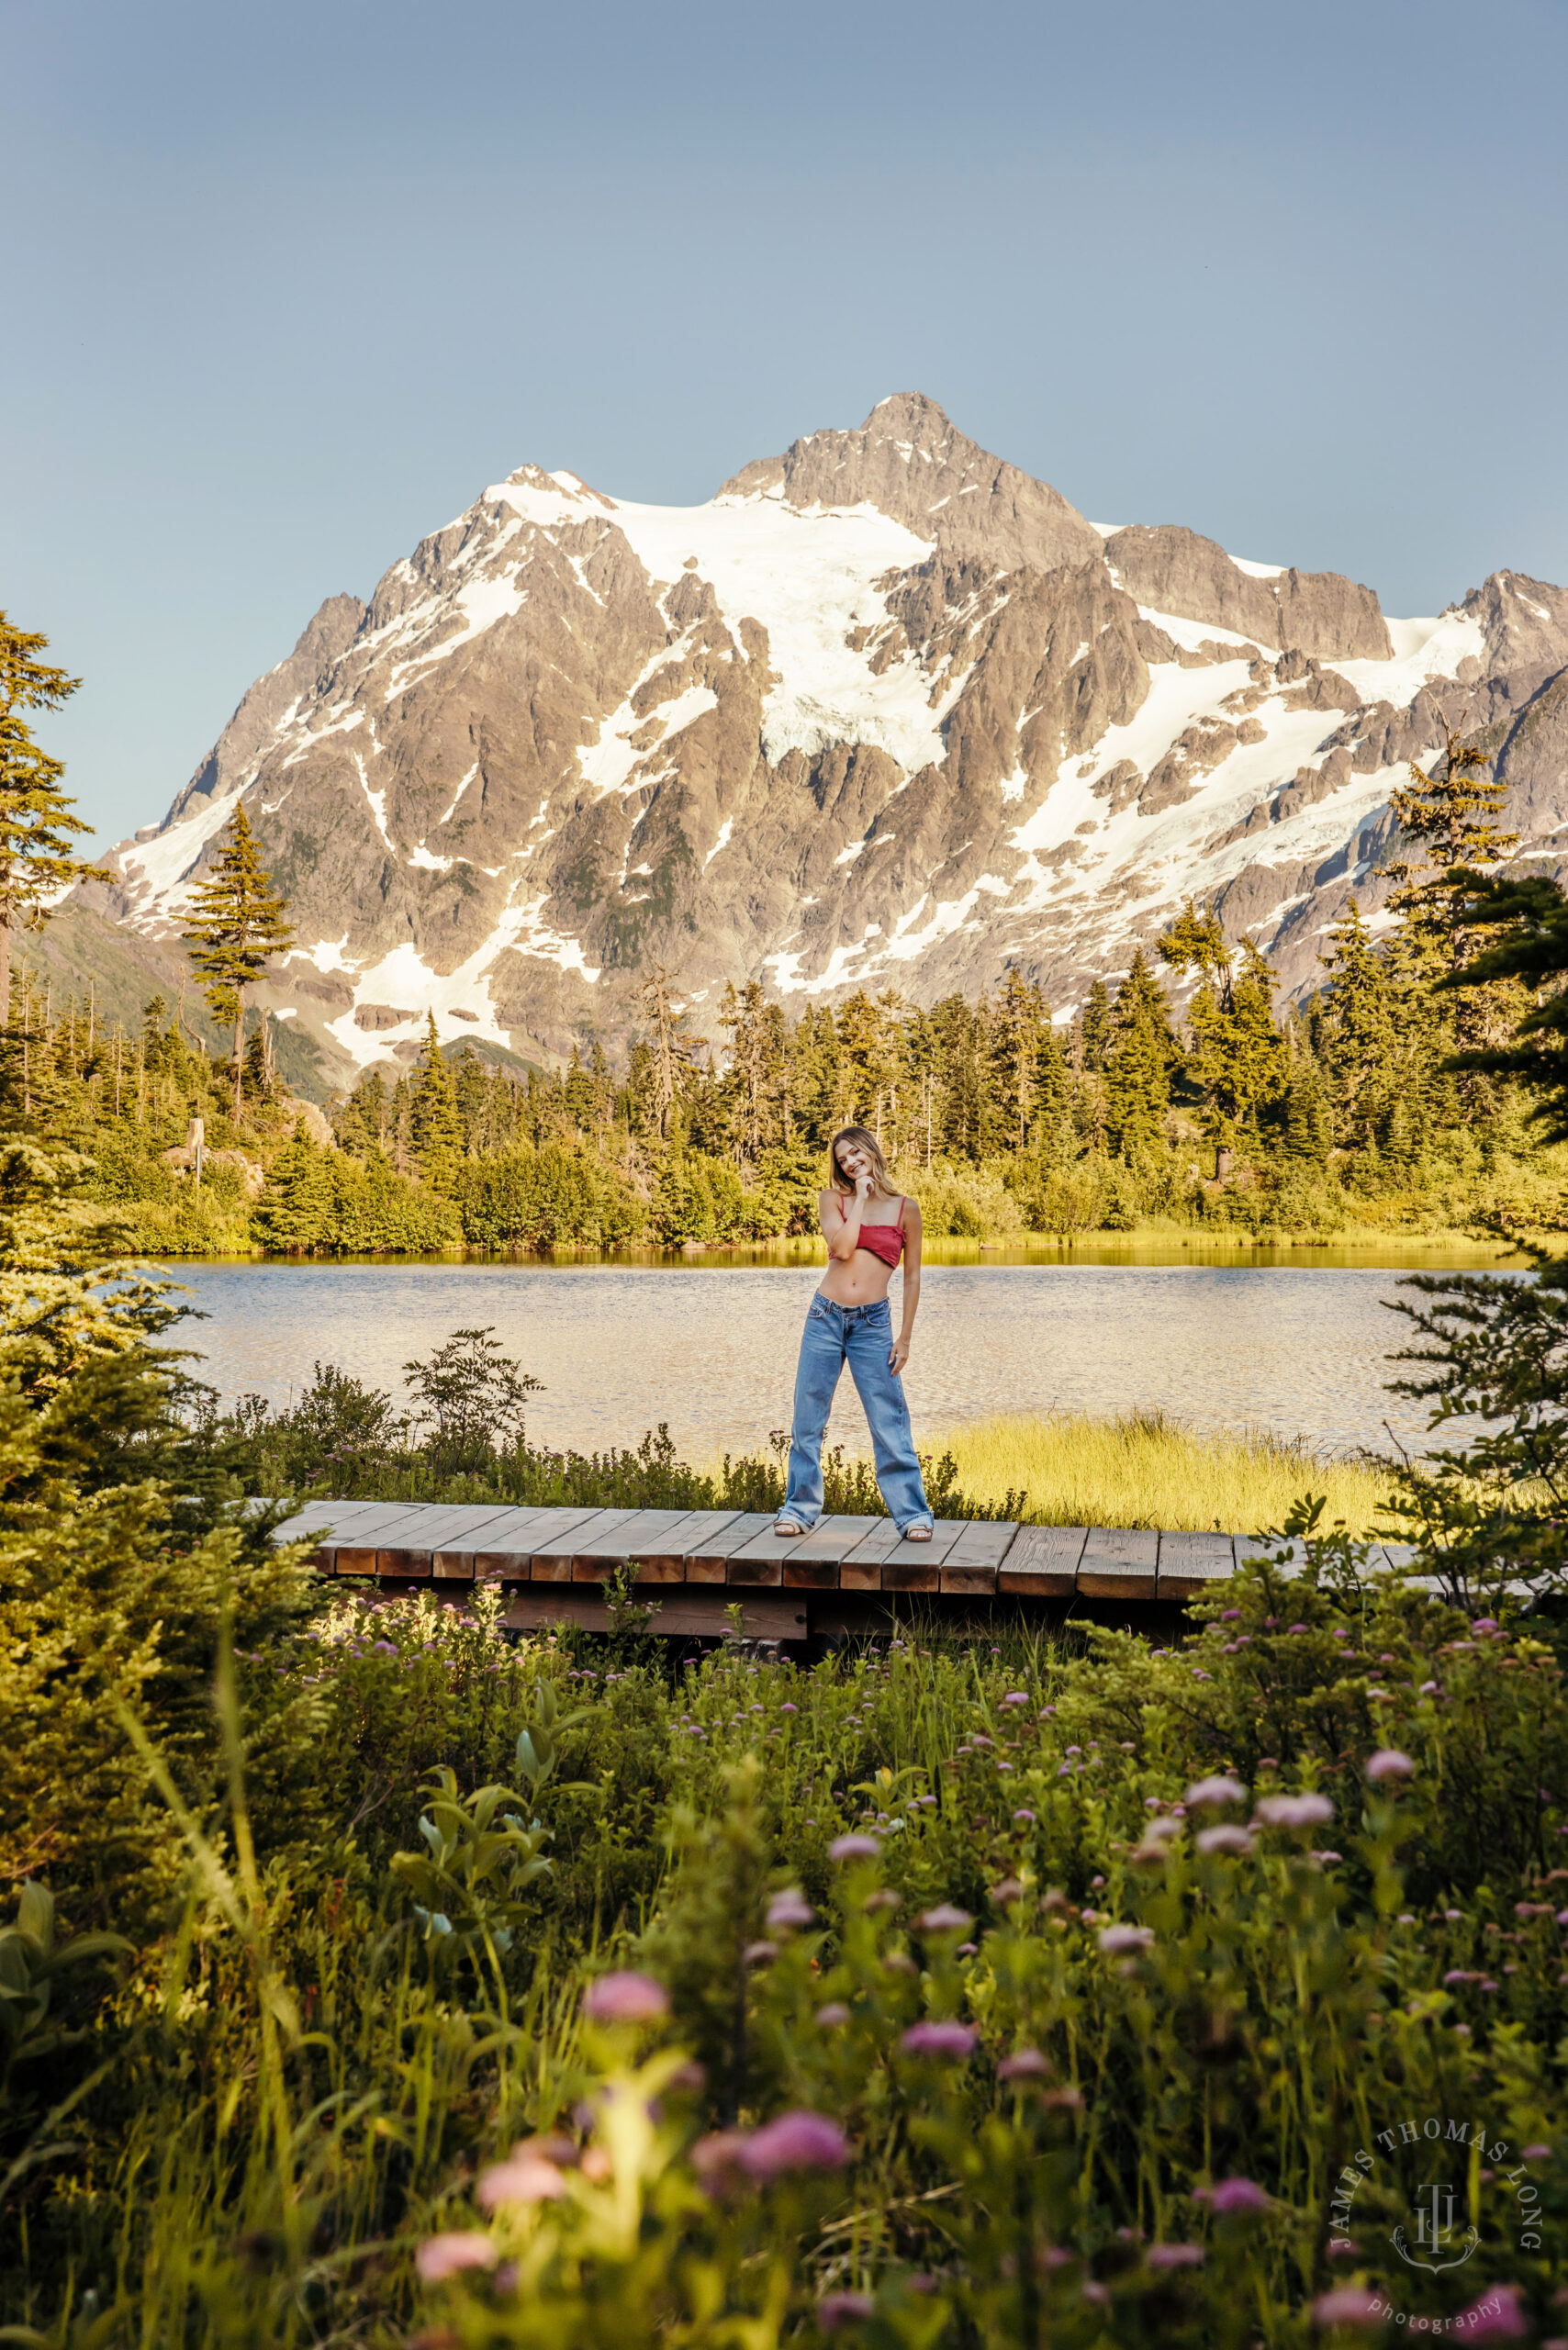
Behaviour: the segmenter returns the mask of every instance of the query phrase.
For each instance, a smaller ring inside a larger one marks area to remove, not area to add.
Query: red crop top
[[[871,1252],[892,1270],[898,1266],[904,1248],[905,1235],[902,1221],[903,1200],[902,1195],[899,1202],[898,1221],[891,1225],[862,1225],[857,1248]]]

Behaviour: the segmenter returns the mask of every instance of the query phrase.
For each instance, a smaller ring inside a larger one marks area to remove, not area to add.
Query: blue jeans
[[[890,1307],[885,1299],[866,1306],[844,1307],[819,1294],[813,1297],[805,1321],[796,1382],[787,1494],[781,1514],[810,1528],[821,1516],[823,1501],[822,1448],[833,1399],[846,1360],[870,1427],[878,1483],[901,1535],[915,1526],[933,1524],[924,1488],[901,1377],[889,1367],[891,1340]]]

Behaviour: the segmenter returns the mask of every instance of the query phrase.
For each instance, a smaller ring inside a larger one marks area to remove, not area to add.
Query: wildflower
[[[1521,2158],[1526,2161],[1546,2160],[1550,2158],[1552,2150],[1549,2145],[1538,2143],[1528,2145],[1522,2149]]]
[[[1295,1623],[1287,1628],[1287,1634],[1305,1634],[1308,1632],[1309,1627],[1304,1623]]]
[[[815,1914],[798,1888],[790,1887],[777,1895],[769,1904],[767,1913],[767,1925],[771,1930],[810,1927],[814,1921]]]
[[[441,2234],[422,2244],[417,2251],[415,2266],[420,2280],[428,2285],[443,2282],[463,2271],[494,2266],[498,2255],[498,2248],[487,2234],[477,2232],[455,2232]]]
[[[530,2155],[514,2156],[509,2162],[493,2166],[481,2175],[476,2190],[478,2202],[486,2209],[533,2203],[558,2199],[566,2191],[562,2173],[553,2163]]]
[[[845,2003],[834,2001],[825,2004],[815,2012],[815,2021],[821,2028],[827,2029],[839,2027],[850,2021],[851,2011]]]
[[[973,1923],[971,1913],[950,1904],[940,1904],[916,1917],[914,1922],[916,1929],[924,1934],[949,1931],[961,1931]]]
[[[1253,1840],[1244,1828],[1234,1824],[1222,1824],[1201,1831],[1196,1840],[1198,1850],[1204,1853],[1225,1853],[1246,1855],[1253,1850]]]
[[[938,2059],[967,2060],[972,2052],[978,2036],[974,2031],[959,2022],[949,2020],[928,2020],[912,2027],[903,2033],[901,2043],[907,2053]]]
[[[1167,1841],[1182,1833],[1182,1822],[1172,1814],[1165,1814],[1147,1821],[1143,1832],[1145,1840]]]
[[[1012,1815],[1015,1823],[1034,1824],[1037,1817],[1033,1810],[1026,1808],[1019,1808]]]
[[[755,2179],[765,2182],[787,2172],[827,2171],[843,2167],[848,2158],[848,2143],[838,2122],[808,2110],[788,2112],[756,2132],[740,2148],[739,2158],[745,2171]]]
[[[1038,2078],[1048,2073],[1049,2067],[1044,2056],[1034,2048],[1023,2048],[1003,2058],[997,2066],[998,2078],[1010,2081]]]
[[[1498,1630],[1498,1620],[1488,1617],[1482,1617],[1473,1621],[1471,1628],[1473,1632],[1483,1637],[1489,1637]]]
[[[744,2183],[745,2169],[744,2158],[747,2142],[745,2133],[735,2131],[711,2132],[691,2146],[689,2159],[706,2193],[717,2199],[734,2191]]]
[[[1098,1935],[1099,1947],[1109,1955],[1146,1951],[1154,1945],[1155,1937],[1151,1929],[1122,1924],[1103,1927]]]
[[[1451,2321],[1453,2333],[1463,2340],[1484,2342],[1508,2342],[1525,2339],[1529,2330],[1528,2319],[1521,2306],[1522,2289],[1512,2284],[1498,2284],[1486,2288],[1479,2297]]]
[[[655,2021],[668,2012],[668,1998],[662,1986],[646,1975],[633,1971],[609,1973],[589,1986],[583,2006],[589,2020],[599,2023]]]
[[[1028,1704],[1030,1699],[1026,1692],[1011,1692],[1003,1696],[1002,1703],[1010,1706],[1020,1706]]]
[[[824,2296],[817,2305],[818,2321],[824,2330],[831,2331],[845,2323],[870,2318],[874,2313],[875,2305],[871,2296],[855,2290],[840,2290]]]
[[[1412,1774],[1416,1766],[1412,1759],[1398,1750],[1384,1748],[1377,1751],[1369,1758],[1364,1767],[1367,1777],[1376,1782],[1406,1778]]]
[[[1335,2288],[1318,2297],[1313,2304],[1312,2312],[1316,2322],[1322,2327],[1343,2325],[1375,2326],[1381,2324],[1383,2305],[1377,2295],[1361,2287],[1350,2285]]]
[[[748,1965],[756,1965],[769,1962],[778,1957],[778,1945],[769,1940],[758,1940],[746,1945],[743,1953],[745,1963]]]
[[[1202,1779],[1188,1788],[1185,1799],[1187,1806],[1197,1807],[1217,1807],[1230,1803],[1239,1803],[1246,1800],[1247,1790],[1230,1774],[1215,1774]]]
[[[1148,2267],[1158,2270],[1171,2270],[1203,2264],[1204,2247],[1191,2244],[1159,2244],[1148,2247],[1145,2255],[1145,2263]]]
[[[876,1858],[879,1852],[879,1841],[875,1836],[858,1833],[851,1833],[836,1838],[829,1847],[829,1857],[836,1863],[844,1863],[860,1859]]]
[[[1257,1806],[1258,1817],[1266,1826],[1291,1829],[1308,1828],[1325,1823],[1333,1818],[1333,1804],[1326,1797],[1314,1792],[1296,1796],[1280,1796],[1263,1798]]]
[[[1210,2188],[1197,2190],[1195,2199],[1204,2199],[1215,2214],[1222,2216],[1238,2213],[1262,2211],[1269,2208],[1269,2198],[1265,2190],[1251,2180],[1237,2176],[1217,2182]]]
[[[1014,1877],[1008,1877],[989,1888],[990,1899],[1000,1905],[1010,1905],[1023,1897],[1025,1888],[1020,1881]]]

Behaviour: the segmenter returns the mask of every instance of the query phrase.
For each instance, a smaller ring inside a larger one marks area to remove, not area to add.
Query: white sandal
[[[780,1516],[774,1521],[773,1530],[776,1537],[792,1537],[804,1536],[808,1530],[805,1527],[790,1518]]]
[[[905,1530],[902,1539],[906,1541],[915,1543],[925,1543],[931,1541],[934,1536],[934,1528],[929,1524],[917,1524]]]

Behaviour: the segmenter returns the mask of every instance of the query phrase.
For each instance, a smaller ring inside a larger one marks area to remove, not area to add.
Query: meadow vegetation
[[[1514,1398],[1490,1452],[1420,1472],[1421,1582],[1379,1576],[1318,1504],[1293,1513],[1305,1571],[1270,1546],[1176,1640],[1002,1621],[951,1633],[918,1618],[813,1661],[725,1640],[668,1644],[626,1590],[607,1635],[508,1636],[492,1598],[462,1610],[319,1582],[261,1500],[267,1488],[409,1473],[418,1451],[431,1492],[488,1488],[525,1467],[528,1382],[481,1332],[458,1334],[417,1368],[414,1426],[342,1380],[318,1382],[313,1420],[207,1416],[167,1347],[168,1301],[89,1250],[80,1164],[17,1137],[0,1153],[0,1599],[1,1864],[12,1894],[0,1938],[0,2317],[8,2341],[73,2350],[149,2344],[805,2344],[1287,2345],[1419,2318],[1484,2341],[1549,2330],[1562,2273],[1568,2019],[1568,1637],[1558,1624],[1568,1290],[1549,1268],[1538,1282],[1427,1281],[1407,1378],[1455,1409]],[[1398,2256],[1430,2167],[1427,2117],[1439,2126],[1466,2263],[1433,2275]],[[680,1470],[653,1443],[596,1462],[557,1456],[550,1474],[588,1498]]]

